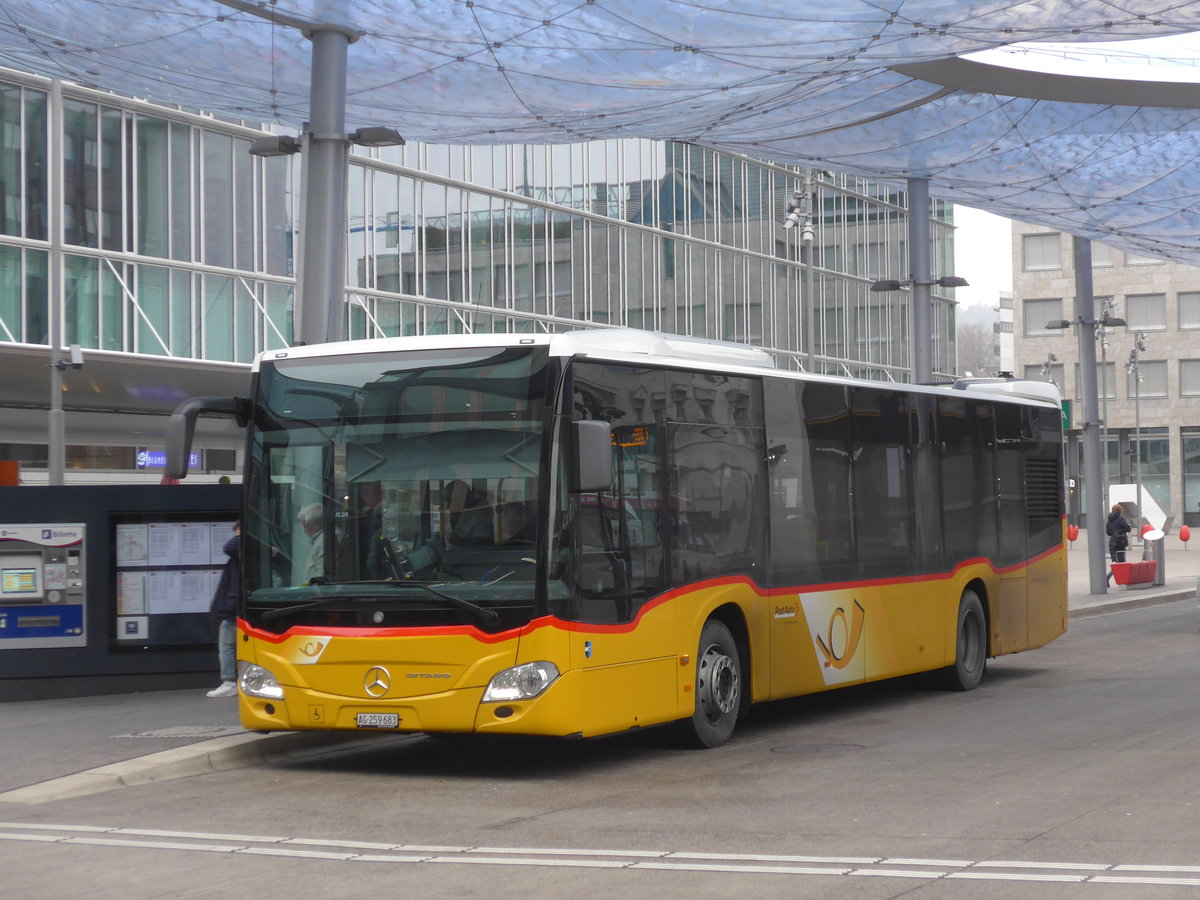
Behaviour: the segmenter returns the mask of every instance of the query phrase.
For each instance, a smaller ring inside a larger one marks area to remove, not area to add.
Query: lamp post
[[[912,278],[904,280],[892,279],[875,280],[870,286],[870,292],[885,292],[898,291],[905,287],[911,287],[928,295],[929,288],[935,285],[946,288],[963,287],[970,285],[967,280],[959,276],[943,276],[937,279],[923,280]],[[918,354],[916,344],[917,336],[914,332],[914,347],[912,367],[914,383],[932,382],[931,354],[927,347]],[[922,306],[920,299],[914,295],[914,307]],[[913,325],[914,331],[918,327],[914,316]]]
[[[1076,237],[1073,241],[1073,258],[1075,274],[1077,320],[1052,320],[1043,326],[1049,330],[1063,330],[1078,324],[1079,385],[1082,404],[1081,422],[1084,482],[1087,487],[1086,508],[1088,532],[1089,572],[1090,594],[1107,594],[1107,581],[1103,542],[1094,538],[1105,518],[1102,506],[1104,500],[1097,490],[1103,479],[1101,474],[1098,421],[1099,417],[1095,345],[1096,328],[1100,326],[1124,325],[1124,321],[1107,316],[1101,321],[1095,320],[1092,284],[1092,261],[1090,240]]]
[[[1101,351],[1101,364],[1097,381],[1096,391],[1101,408],[1100,423],[1101,458],[1097,482],[1101,499],[1107,497],[1107,362],[1106,353],[1108,346],[1107,329],[1126,325],[1126,321],[1112,315],[1112,305],[1110,299],[1103,300],[1101,318],[1091,322],[1086,322],[1081,318],[1075,321],[1067,320],[1053,320],[1044,324],[1047,329],[1066,329],[1078,324],[1092,327],[1094,337],[1098,339]],[[1084,386],[1087,380],[1083,372],[1083,359],[1080,359],[1080,396],[1085,399]],[[1044,363],[1042,374],[1046,374],[1046,367]]]
[[[798,227],[805,278],[803,294],[805,345],[805,368],[810,373],[815,371],[816,333],[816,301],[814,280],[815,264],[814,256],[816,200],[817,177],[833,178],[832,173],[826,170],[806,169],[802,186],[794,192],[792,199],[788,203],[783,228],[787,230]]]
[[[805,344],[805,368],[810,373],[814,371],[816,338],[815,331],[814,262],[813,256],[815,233],[809,208],[812,196],[813,178],[812,171],[808,169],[801,189],[794,192],[793,197],[789,202],[783,228],[787,230],[798,227],[802,260],[805,275],[803,295]]]
[[[346,177],[350,143],[373,147],[403,144],[404,140],[393,127],[367,126],[349,135],[345,131],[346,89],[348,47],[363,35],[355,29],[303,18],[257,0],[217,0],[221,4],[299,31],[312,43],[309,122],[303,136],[271,135],[253,141],[250,153],[263,156],[278,156],[299,152],[303,154],[297,281],[293,341],[300,345],[342,340],[345,280]]]
[[[1107,497],[1107,486],[1108,482],[1107,469],[1108,446],[1107,409],[1107,350],[1109,345],[1108,334],[1109,322],[1123,323],[1123,320],[1112,318],[1113,304],[1112,298],[1103,298],[1101,306],[1101,318],[1098,324],[1097,335],[1101,351],[1100,388],[1101,416],[1101,440],[1102,458],[1101,479],[1102,496]]]
[[[1140,353],[1145,351],[1145,333],[1139,330],[1135,335],[1135,341],[1126,364],[1126,370],[1133,382],[1134,388],[1135,428],[1134,444],[1130,451],[1131,464],[1134,466],[1139,540],[1140,536],[1141,522],[1144,518],[1142,503],[1142,479],[1140,453],[1140,385],[1143,379],[1140,372]]]

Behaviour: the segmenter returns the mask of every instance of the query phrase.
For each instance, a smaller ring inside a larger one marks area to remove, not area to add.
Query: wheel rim
[[[698,690],[699,701],[705,717],[711,723],[718,723],[736,710],[740,691],[740,677],[734,662],[719,645],[711,645],[702,655],[699,669]]]

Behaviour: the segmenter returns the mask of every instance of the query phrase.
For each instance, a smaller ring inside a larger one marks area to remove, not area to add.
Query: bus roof
[[[683,365],[757,374],[768,368],[777,376],[834,383],[878,386],[877,381],[776,369],[773,357],[764,350],[747,345],[623,327],[576,330],[552,334],[491,333],[427,335],[338,342],[264,351],[257,356],[251,371],[257,372],[263,361],[328,357],[351,354],[392,353],[415,350],[490,347],[545,346],[552,356],[597,358],[623,362]],[[1061,395],[1052,383],[1006,378],[968,378],[936,385],[888,382],[889,388],[925,393],[943,393],[954,390],[990,394],[1011,400],[1059,407]]]

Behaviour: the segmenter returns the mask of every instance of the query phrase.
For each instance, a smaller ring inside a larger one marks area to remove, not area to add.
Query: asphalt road
[[[37,804],[0,803],[0,892],[6,897],[440,897],[812,897],[1200,897],[1200,612],[1195,599],[1074,621],[1068,635],[1046,648],[992,662],[981,688],[965,694],[939,692],[917,678],[775,704],[757,710],[728,746],[712,751],[679,751],[664,730],[586,743],[389,737],[350,749]]]

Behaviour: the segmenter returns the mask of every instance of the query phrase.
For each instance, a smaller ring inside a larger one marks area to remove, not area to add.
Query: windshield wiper
[[[467,612],[483,625],[496,626],[501,622],[501,615],[495,610],[438,590],[424,582],[406,579],[402,581],[378,581],[340,582],[321,586],[370,585],[377,589],[358,590],[351,593],[340,593],[323,596],[308,602],[286,607],[278,607],[266,610],[262,615],[263,620],[278,618],[294,612],[331,606],[346,600],[391,599],[397,596],[396,587],[416,587],[449,603],[453,606]]]

